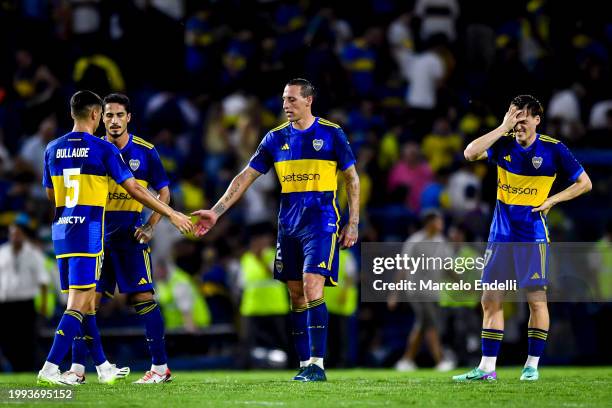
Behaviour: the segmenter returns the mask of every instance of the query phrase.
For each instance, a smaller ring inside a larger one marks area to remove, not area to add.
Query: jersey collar
[[[298,129],[294,128],[292,123],[290,124],[292,131],[298,134],[303,134],[308,132],[314,129],[315,126],[318,122],[319,118],[317,117],[315,117],[315,119],[313,123],[307,128],[303,130]]]
[[[130,146],[132,142],[133,136],[131,133],[128,133],[128,141],[125,146],[121,149],[120,148],[120,152],[124,152]],[[108,138],[108,137],[105,133],[104,138],[104,140],[110,143],[112,143]]]
[[[531,151],[539,140],[540,136],[540,134],[536,132],[536,136],[532,144],[526,148],[520,145],[516,140],[516,138],[514,138],[514,142],[521,152],[527,152]]]

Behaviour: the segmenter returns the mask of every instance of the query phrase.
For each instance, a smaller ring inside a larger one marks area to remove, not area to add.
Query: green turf
[[[612,406],[612,367],[599,367],[545,368],[541,370],[541,379],[537,382],[519,382],[520,367],[498,369],[498,381],[485,383],[453,383],[450,376],[461,372],[441,373],[425,369],[410,373],[400,373],[390,370],[361,369],[357,370],[328,370],[329,381],[325,383],[298,383],[289,381],[294,372],[279,371],[223,372],[175,372],[175,381],[169,384],[149,385],[134,385],[129,382],[109,386],[97,384],[95,374],[90,373],[88,379],[90,383],[75,388],[75,401],[67,405],[63,403],[36,403],[35,406],[149,407],[246,406],[319,408],[326,407],[418,406],[431,407],[477,407],[481,406],[534,408],[549,407],[591,407]],[[35,374],[0,375],[0,406],[6,401],[7,387],[33,387],[35,380]],[[129,380],[137,379],[136,375],[130,375]]]

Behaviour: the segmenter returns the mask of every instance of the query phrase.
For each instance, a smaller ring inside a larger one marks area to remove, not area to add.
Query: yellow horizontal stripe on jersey
[[[78,174],[69,176],[70,181],[74,186],[78,185],[78,197],[76,205],[83,205],[104,207],[106,203],[108,188],[108,177],[106,176],[83,174]],[[77,187],[66,188],[64,176],[52,176],[56,206],[61,207],[65,207],[67,196],[70,200],[74,200],[74,195]]]
[[[97,257],[103,254],[103,250],[98,251],[100,252],[94,253],[69,253],[58,255],[56,255],[56,259],[74,257]]]
[[[500,166],[497,166],[498,170],[498,178],[497,199],[506,204],[511,205],[538,206],[542,204],[548,196],[556,176],[529,176],[516,174],[504,169]]]
[[[351,70],[361,72],[368,72],[373,70],[375,65],[373,59],[365,58],[359,58],[350,63],[349,66]]]
[[[130,211],[141,212],[143,208],[143,204],[132,198],[122,186],[117,184],[113,179],[109,179],[109,186],[108,197],[106,203],[106,211]],[[137,179],[135,180],[146,189],[148,186],[148,181]]]
[[[337,162],[333,161],[313,159],[302,159],[277,162],[274,165],[282,188],[281,193],[306,192],[312,192],[335,191],[337,187],[337,177],[336,173],[337,167]]]

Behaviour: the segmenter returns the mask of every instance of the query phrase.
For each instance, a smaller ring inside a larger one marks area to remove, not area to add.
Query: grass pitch
[[[534,383],[518,381],[521,367],[498,369],[498,381],[485,383],[453,383],[451,376],[460,372],[440,373],[425,369],[410,373],[400,373],[390,370],[367,369],[347,370],[328,370],[328,383],[299,383],[288,380],[296,373],[287,371],[260,371],[240,372],[236,371],[174,372],[174,383],[151,385],[130,384],[142,373],[131,374],[128,381],[111,386],[98,384],[95,373],[89,373],[87,384],[74,388],[75,398],[72,402],[13,401],[21,406],[112,407],[196,407],[204,406],[223,407],[244,406],[320,408],[325,407],[419,406],[428,407],[557,407],[612,407],[612,367],[589,367],[555,368],[545,367],[540,371],[541,379]],[[36,374],[0,375],[0,405],[7,404],[8,388],[33,388]]]

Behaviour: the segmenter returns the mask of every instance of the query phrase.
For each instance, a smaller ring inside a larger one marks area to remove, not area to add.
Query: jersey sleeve
[[[52,189],[53,187],[51,175],[50,170],[49,152],[50,151],[46,150],[45,153],[44,165],[42,183],[45,188],[49,188]]]
[[[345,134],[342,129],[338,129],[336,133],[334,144],[334,148],[337,158],[338,166],[341,171],[344,171],[356,162],[355,158],[348,140]]]
[[[570,182],[574,183],[577,179],[584,171],[583,167],[581,165],[575,158],[569,149],[562,143],[558,143],[557,145],[560,169],[563,175],[567,177]]]
[[[274,163],[274,159],[270,151],[270,146],[272,137],[272,133],[268,133],[261,142],[258,147],[256,151],[251,158],[249,162],[249,166],[259,172],[263,174],[267,173]]]
[[[497,164],[499,160],[499,156],[503,146],[504,146],[511,137],[504,135],[495,142],[491,147],[486,150],[487,154],[487,161],[493,164]]]
[[[170,183],[164,168],[157,150],[154,148],[149,151],[150,168],[149,166],[149,182],[152,188],[158,191],[164,187],[168,186]]]
[[[103,157],[103,164],[109,176],[118,184],[122,183],[133,176],[127,165],[124,161],[118,148],[112,144],[108,143],[105,147],[106,154]]]

